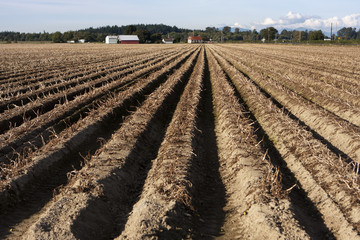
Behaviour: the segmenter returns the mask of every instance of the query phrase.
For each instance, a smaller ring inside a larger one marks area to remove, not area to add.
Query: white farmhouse
[[[161,40],[163,41],[162,42],[166,44],[173,44],[174,39],[172,38],[165,38]]]
[[[118,36],[106,36],[105,41],[106,44],[117,44],[118,42]]]
[[[188,43],[202,43],[203,41],[202,42],[202,37],[200,36],[189,36],[188,39]]]

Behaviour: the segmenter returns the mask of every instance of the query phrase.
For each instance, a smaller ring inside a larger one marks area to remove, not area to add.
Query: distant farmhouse
[[[117,44],[118,42],[118,36],[106,36],[105,41],[106,44]]]
[[[172,38],[165,38],[161,40],[163,41],[162,42],[166,44],[173,44],[174,39]]]
[[[139,44],[139,39],[137,35],[119,35],[119,42],[122,44]]]
[[[84,39],[80,39],[76,41],[74,40],[70,40],[66,42],[72,44],[77,43],[84,43],[87,41]]]
[[[201,36],[189,36],[188,39],[188,43],[202,43],[203,41]]]
[[[119,43],[124,44],[139,44],[139,39],[137,35],[120,35],[116,36],[106,36],[105,41],[106,44],[115,44]]]

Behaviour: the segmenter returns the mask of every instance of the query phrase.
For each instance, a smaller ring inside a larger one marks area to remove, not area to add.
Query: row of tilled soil
[[[253,123],[246,114],[247,111],[236,96],[234,89],[227,80],[224,71],[216,61],[212,52],[207,51],[209,61],[215,119],[215,130],[216,134],[220,165],[220,172],[226,191],[225,220],[223,228],[225,233],[224,239],[309,239],[308,234],[303,230],[298,222],[295,218],[295,214],[290,206],[291,203],[286,199],[286,195],[283,191],[280,180],[279,172],[270,162],[257,140]]]
[[[5,101],[2,105],[4,109],[10,109],[0,113],[0,134],[2,134],[12,126],[20,126],[24,121],[28,121],[54,109],[56,105],[63,104],[66,102],[70,102],[76,98],[87,94],[91,91],[98,89],[99,92],[108,92],[127,84],[127,82],[119,81],[122,77],[130,74],[134,72],[138,72],[148,66],[155,65],[160,62],[157,66],[159,68],[168,62],[161,62],[161,61],[165,60],[169,62],[174,59],[174,57],[180,53],[175,54],[173,52],[156,57],[150,57],[148,61],[144,60],[137,62],[137,65],[130,64],[120,67],[115,72],[106,72],[91,74],[86,74],[82,77],[74,80],[62,82],[62,84],[43,89],[40,89],[36,92],[32,93],[28,96],[19,96],[14,99],[16,100]],[[23,106],[16,106],[20,101]],[[96,94],[93,98],[100,98]],[[156,58],[153,60],[150,58]]]
[[[360,157],[359,127],[345,120],[301,96],[294,83],[292,91],[288,85],[279,83],[280,74],[270,79],[261,69],[271,72],[268,66],[254,63],[260,54],[277,52],[266,46],[253,45],[232,46],[209,45],[167,47],[163,55],[158,52],[142,55],[138,47],[125,48],[127,53],[136,52],[125,72],[114,78],[113,73],[99,71],[103,78],[113,78],[106,84],[89,90],[10,130],[1,136],[6,143],[0,143],[2,154],[0,189],[0,238],[9,239],[246,239],[360,239],[360,183],[358,174]],[[84,55],[97,54],[102,47],[95,47]],[[284,59],[290,59],[291,54],[279,49]],[[313,67],[318,71],[330,69],[321,64]],[[244,59],[237,48],[244,49],[249,60]],[[315,64],[321,60],[315,57],[311,62],[300,66]],[[51,63],[47,68],[51,71],[54,67]]]
[[[88,63],[84,66],[74,64],[73,67],[62,71],[55,75],[46,72],[27,81],[16,81],[10,78],[8,84],[3,84],[1,85],[3,92],[2,97],[4,97],[7,103],[15,99],[24,101],[28,98],[35,100],[39,94],[46,94],[52,91],[58,91],[63,88],[76,86],[75,85],[99,78],[110,73],[117,72],[132,67],[132,68],[141,66],[147,62],[158,58],[162,55],[164,57],[169,54],[173,54],[177,51],[174,49],[170,49],[168,50],[142,51],[138,53],[123,55],[118,54],[114,59],[110,59],[105,58],[101,61],[94,63]],[[177,49],[178,51],[182,49]]]
[[[2,74],[0,77],[0,84],[9,82],[9,80],[23,82],[35,80],[43,75],[54,74],[55,76],[60,73],[67,70],[72,69],[74,65],[80,66],[82,68],[86,68],[87,64],[100,63],[106,61],[118,60],[124,57],[126,58],[146,52],[150,53],[160,48],[157,46],[142,46],[138,47],[130,46],[106,46],[102,45],[74,46],[64,44],[36,46],[36,45],[29,44],[21,46],[17,45],[12,48],[4,46],[0,46],[2,51],[2,55],[0,69],[2,70]],[[171,47],[162,46],[161,50],[171,49]]]
[[[74,97],[71,102],[69,99],[62,104],[56,104],[53,109],[22,123],[19,127],[12,126],[10,129],[0,136],[1,141],[0,145],[2,162],[6,162],[7,158],[13,159],[12,158],[15,149],[15,155],[22,154],[24,147],[39,147],[48,141],[49,137],[55,133],[58,134],[66,127],[75,123],[78,119],[87,115],[89,110],[98,108],[102,103],[114,93],[120,92],[134,84],[143,77],[145,77],[153,71],[160,71],[164,69],[163,67],[167,65],[171,65],[175,66],[185,56],[189,55],[192,50],[186,50],[174,55],[169,56],[161,61],[153,65],[148,65],[137,71],[129,74],[119,79],[108,84],[94,89],[79,96]],[[25,144],[30,140],[32,144]],[[10,156],[4,156],[10,152]],[[39,140],[34,141],[35,137]],[[112,77],[112,75],[107,77]]]
[[[50,76],[48,81],[42,81],[38,80],[34,84],[27,86],[22,94],[18,93],[19,83],[14,83],[18,87],[6,87],[5,95],[13,95],[4,98],[0,106],[0,110],[3,111],[14,107],[23,105],[45,95],[58,92],[66,88],[73,87],[80,84],[93,81],[103,77],[106,74],[120,72],[124,70],[142,66],[149,61],[156,61],[156,59],[160,59],[162,54],[163,59],[166,55],[175,53],[175,50],[167,51],[152,53],[146,53],[139,55],[126,56],[123,59],[121,55],[121,60],[107,61],[106,59],[98,64],[105,65],[107,66],[98,66],[90,63],[89,66],[85,67],[74,65],[70,72],[65,72],[63,71],[56,76]]]
[[[211,238],[217,236],[225,238],[242,238],[255,239],[267,237],[276,238],[310,238],[295,219],[288,200],[279,198],[281,191],[278,172],[264,156],[266,154],[257,143],[251,121],[244,114],[245,110],[238,102],[234,94],[234,90],[227,81],[224,74],[212,55],[203,49],[198,57],[194,54],[181,68],[168,77],[164,84],[148,96],[142,105],[137,108],[135,112],[125,119],[121,126],[94,156],[87,159],[85,167],[68,175],[70,181],[36,217],[31,225],[25,224],[13,229],[11,237],[18,236],[27,239],[52,239],[103,238],[138,239],[150,237],[159,238]],[[213,131],[213,145],[209,146],[202,130]],[[206,152],[215,147],[217,156],[209,163]],[[208,186],[208,180],[216,171],[218,175],[217,183]],[[207,121],[213,121],[213,130],[202,126]],[[222,201],[224,209],[218,204]],[[211,163],[211,168],[204,167]]]
[[[338,65],[332,65],[329,58],[322,59],[317,61],[312,61],[313,58],[318,57],[313,53],[309,52],[305,55],[299,53],[295,54],[294,48],[288,49],[276,49],[275,51],[264,47],[258,47],[258,51],[253,51],[252,48],[229,45],[224,48],[238,53],[238,58],[248,58],[253,59],[252,64],[264,66],[268,71],[272,69],[267,66],[267,64],[287,74],[293,75],[296,74],[298,79],[305,80],[302,84],[309,85],[311,88],[313,83],[315,86],[320,85],[317,90],[321,92],[325,92],[328,95],[333,95],[335,91],[331,91],[332,89],[341,92],[340,96],[335,96],[335,98],[351,99],[351,101],[355,101],[354,96],[359,96],[359,83],[355,72],[358,66],[353,66],[349,63],[346,67],[344,66],[340,72],[337,69]],[[354,62],[356,60],[352,59],[350,60]],[[354,49],[355,53],[358,49]],[[323,88],[321,88],[321,84],[323,84]]]
[[[333,73],[324,71],[316,73],[312,71],[310,67],[300,67],[292,62],[291,60],[286,61],[275,58],[267,58],[259,54],[258,56],[252,56],[253,67],[263,68],[263,72],[269,75],[273,75],[285,85],[289,85],[291,89],[305,94],[309,94],[314,90],[325,97],[330,98],[334,101],[336,100],[344,102],[350,105],[358,106],[359,102],[358,98],[360,94],[357,90],[360,86],[358,82],[351,84],[344,84],[344,76],[338,75],[335,77]],[[246,58],[245,54],[236,54],[244,58]],[[307,98],[314,98],[314,95],[311,95]]]
[[[78,157],[78,152],[81,151],[86,155],[87,148],[90,151],[97,138],[103,139],[112,132],[112,128],[116,128],[117,125],[121,123],[123,117],[128,115],[129,111],[142,102],[147,94],[149,94],[160,84],[166,80],[168,74],[174,71],[182,65],[184,61],[194,54],[195,48],[190,52],[182,53],[176,60],[166,65],[161,69],[152,73],[145,78],[139,79],[133,85],[129,86],[122,91],[115,93],[108,99],[100,103],[98,107],[89,112],[87,116],[68,126],[59,133],[54,133],[47,143],[37,149],[21,159],[17,159],[1,166],[1,173],[2,177],[1,182],[2,189],[1,194],[1,199],[2,210],[22,199],[23,194],[32,182],[43,175],[47,175],[46,172],[52,169],[56,171],[56,166],[62,162],[69,162],[71,167],[71,155],[75,155],[74,158]],[[28,141],[34,141],[34,138]]]
[[[159,148],[167,127],[173,115],[174,110],[188,81],[198,54],[194,53],[177,71],[168,76],[163,84],[149,95],[143,103],[131,115],[126,118],[120,128],[113,134],[111,138],[89,161],[85,166],[72,177],[70,183],[61,190],[59,194],[39,218],[25,233],[24,238],[48,239],[64,238],[68,239],[89,238],[114,238],[121,232],[131,209],[143,187],[147,175],[152,164],[152,159],[156,158]],[[42,227],[47,225],[47,231]]]
[[[294,45],[286,46],[282,45],[278,46],[258,46],[241,48],[245,51],[251,52],[255,55],[262,55],[266,58],[270,59],[279,60],[305,70],[307,72],[316,73],[330,77],[321,79],[326,82],[328,81],[334,85],[341,84],[359,84],[357,80],[360,78],[360,69],[357,63],[359,60],[358,49],[355,47],[331,47],[323,46],[319,48],[316,46],[292,46]],[[337,83],[336,78],[339,77],[342,81]]]
[[[235,66],[249,77],[263,90],[270,95],[279,103],[286,108],[297,118],[303,122],[323,138],[328,141],[330,145],[334,146],[344,153],[350,160],[356,163],[360,163],[360,131],[359,127],[350,123],[302,97],[281,85],[277,83],[277,81],[268,77],[253,69],[237,61],[228,54],[217,49],[217,51]]]
[[[353,183],[353,179],[357,175],[348,168],[346,163],[339,158],[339,156],[330,151],[321,141],[314,139],[313,135],[297,122],[285,114],[284,111],[273,104],[271,99],[265,96],[255,84],[221,57],[217,56],[223,67],[227,71],[238,91],[261,126],[272,141],[274,145],[281,155],[287,166],[294,175],[298,181],[298,185],[307,193],[310,199],[323,216],[324,221],[326,225],[331,231],[334,236],[339,239],[354,239],[358,238],[359,224],[358,214],[360,209],[358,199],[360,192],[358,186],[358,182]]]
[[[319,81],[319,75],[313,74],[308,75],[306,70],[298,70],[291,66],[288,62],[284,62],[272,59],[269,60],[260,55],[257,57],[252,56],[251,60],[248,59],[250,55],[242,54],[242,52],[237,52],[232,49],[231,53],[236,56],[236,60],[248,66],[248,67],[273,79],[280,84],[308,100],[317,104],[323,108],[360,127],[360,113],[359,109],[360,103],[360,93],[352,93],[346,90],[340,89],[323,82]],[[350,87],[350,89],[355,89],[360,87],[359,85]],[[340,78],[336,80],[339,82]]]

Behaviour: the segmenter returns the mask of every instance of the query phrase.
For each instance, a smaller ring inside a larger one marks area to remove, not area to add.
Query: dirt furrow
[[[359,227],[359,219],[355,216],[359,209],[358,196],[360,192],[355,189],[348,190],[342,180],[346,179],[346,175],[352,173],[344,167],[344,162],[340,167],[336,168],[335,164],[340,163],[337,156],[329,151],[329,149],[319,141],[313,138],[312,134],[308,132],[295,121],[288,117],[260,92],[260,90],[249,80],[226,61],[222,60],[223,67],[227,70],[238,90],[262,127],[266,132],[281,155],[286,162],[288,167],[299,181],[299,185],[307,192],[309,197],[323,215],[325,223],[337,238],[342,239],[359,239],[358,233],[353,229]],[[333,177],[334,172],[338,175],[345,174],[339,177]]]
[[[70,90],[68,94],[69,96],[74,88],[78,88],[85,92],[87,88],[92,88],[108,82],[114,81],[125,75],[141,69],[148,65],[154,64],[162,60],[166,59],[166,57],[172,54],[177,54],[174,52],[165,52],[158,56],[151,55],[137,59],[132,62],[132,58],[122,64],[113,65],[113,63],[111,68],[105,68],[102,70],[94,69],[90,68],[89,70],[81,69],[78,76],[67,75],[66,73],[62,73],[59,82],[46,87],[44,83],[41,83],[41,89],[32,89],[28,93],[17,95],[19,94],[13,94],[14,97],[8,99],[0,104],[0,113],[4,111],[12,109],[16,111],[25,107],[30,103],[33,104],[38,100],[42,100],[43,98],[47,98],[63,91]]]
[[[259,73],[237,62],[222,53],[220,54],[223,56],[241,71],[251,78],[258,85],[304,123],[346,154],[355,162],[360,162],[360,128],[355,126],[325,110],[301,97],[278,84],[271,79],[267,78]]]
[[[101,89],[95,89],[87,94],[72,101],[58,106],[51,111],[44,114],[19,126],[8,131],[6,134],[0,135],[0,139],[4,140],[0,143],[1,155],[0,161],[9,162],[7,159],[12,158],[14,148],[18,153],[22,154],[24,147],[42,147],[44,138],[46,140],[54,133],[53,126],[65,118],[75,113],[81,109],[86,110],[87,105],[89,105],[90,109],[99,104],[103,104],[100,102],[93,102],[103,96],[107,97],[111,96],[112,92],[106,91],[105,92]],[[137,82],[139,77],[145,76],[153,71],[158,70],[158,72],[167,72],[166,68],[163,68],[165,63],[170,64],[171,65],[170,69],[174,67],[192,53],[190,52],[181,52],[179,55],[171,56],[170,59],[166,59],[161,62],[143,69],[132,74],[130,74],[121,79],[123,81],[113,83],[114,86],[124,83]],[[115,87],[111,90],[117,92]],[[8,152],[12,155],[5,156]],[[37,141],[31,141],[38,137]],[[31,144],[26,143],[30,140]],[[58,130],[55,134],[59,134]],[[124,85],[126,90],[127,85]],[[16,152],[14,158],[17,155]],[[122,91],[121,87],[119,90]]]
[[[326,84],[318,81],[319,76],[304,76],[307,72],[294,70],[291,66],[282,66],[274,61],[270,61],[267,59],[261,61],[260,57],[248,60],[251,55],[246,57],[239,53],[235,54],[232,52],[228,54],[231,55],[234,60],[236,59],[238,65],[244,65],[272,80],[312,103],[313,103],[341,118],[353,124],[358,127],[360,127],[360,113],[359,109],[360,103],[359,96],[340,89],[335,89],[326,85]]]
[[[179,62],[170,65],[162,71],[154,73],[144,80],[139,82],[133,86],[115,96],[107,102],[104,102],[101,107],[89,114],[89,116],[83,119],[60,134],[37,152],[23,162],[19,162],[19,166],[6,166],[1,169],[1,174],[6,177],[0,182],[2,187],[1,196],[1,201],[2,209],[5,209],[7,205],[11,205],[11,201],[16,201],[20,200],[22,194],[35,178],[41,177],[52,165],[62,161],[65,156],[72,153],[85,141],[89,140],[89,136],[96,136],[98,127],[107,123],[107,119],[111,119],[118,114],[122,115],[127,114],[126,110],[128,107],[140,104],[145,95],[150,93],[162,82],[166,80],[167,74],[171,73],[182,64],[189,56],[184,56],[178,60]],[[95,142],[96,138],[91,140]],[[119,118],[118,122],[122,121]]]
[[[140,239],[152,236],[165,239],[173,239],[184,238],[188,235],[190,235],[192,199],[193,195],[193,188],[196,188],[194,181],[195,173],[190,171],[192,165],[196,158],[196,152],[194,142],[196,120],[202,86],[202,75],[204,67],[204,52],[202,51],[200,59],[195,66],[195,70],[190,77],[189,82],[184,91],[178,104],[171,121],[167,129],[156,158],[154,159],[138,201],[133,207],[128,219],[124,230],[118,239]],[[181,133],[177,134],[180,128]]]
[[[357,82],[360,68],[353,60],[360,59],[354,47],[302,46],[271,44],[139,45],[135,46],[95,44],[81,45],[39,45],[0,46],[2,52],[0,86],[0,125],[0,138],[0,239],[314,239],[360,239],[360,136]]]
[[[33,91],[42,88],[55,85],[64,81],[68,82],[71,79],[77,78],[82,76],[97,72],[110,71],[114,71],[118,68],[122,66],[135,63],[139,63],[150,60],[157,57],[160,54],[170,52],[170,51],[157,52],[153,52],[153,54],[147,56],[148,51],[144,51],[137,54],[130,55],[125,61],[124,56],[111,57],[110,59],[107,57],[103,57],[97,61],[93,62],[89,62],[84,65],[77,65],[72,68],[65,71],[62,71],[56,74],[49,74],[49,72],[46,72],[42,75],[36,76],[32,76],[26,75],[27,78],[32,80],[27,80],[25,79],[21,81],[14,79],[6,84],[0,85],[0,91],[7,89],[12,91],[6,91],[6,95],[18,95],[19,93],[23,94],[27,91]],[[5,93],[4,91],[2,96],[0,97],[5,97]]]
[[[290,206],[290,202],[285,198],[283,198],[282,187],[279,178],[278,172],[270,162],[266,159],[266,153],[262,152],[261,148],[257,142],[251,120],[244,115],[245,110],[239,103],[235,96],[234,90],[228,83],[222,70],[214,58],[211,52],[208,53],[215,111],[215,130],[218,144],[220,163],[220,171],[226,190],[227,197],[226,210],[224,229],[225,234],[223,239],[237,239],[241,238],[248,239],[269,239],[288,238],[293,239],[297,238],[304,239],[309,239],[309,237],[294,218],[294,213]]]
[[[164,84],[148,96],[144,103],[134,113],[124,120],[121,128],[113,134],[111,140],[102,147],[83,168],[72,177],[70,183],[62,189],[38,220],[33,221],[32,227],[26,226],[23,230],[28,232],[22,237],[26,239],[36,238],[57,239],[61,238],[66,239],[94,239],[114,237],[121,229],[122,223],[131,207],[131,203],[137,198],[137,189],[141,187],[152,159],[156,154],[167,125],[171,118],[173,110],[187,81],[188,75],[192,68],[192,64],[197,54],[193,53],[183,66],[170,75]]]
[[[337,60],[340,54],[340,53],[331,56],[327,54],[326,58],[317,52],[315,50],[314,46],[309,46],[306,50],[305,46],[297,47],[292,46],[289,48],[282,46],[272,46],[269,48],[266,46],[259,46],[250,49],[246,47],[241,48],[242,53],[248,53],[254,56],[262,56],[262,59],[269,60],[273,63],[277,63],[281,65],[285,63],[286,64],[310,74],[315,73],[324,76],[320,80],[325,83],[329,83],[343,90],[344,85],[348,88],[355,88],[359,86],[359,83],[355,80],[360,78],[359,67],[354,64],[356,61],[353,56],[344,58],[340,61]],[[226,46],[226,48],[230,48],[233,50],[241,50],[237,45],[236,47],[230,46]],[[356,55],[356,49],[352,48],[347,49]],[[330,64],[329,60],[333,60]]]
[[[12,65],[8,67],[9,71],[0,77],[0,84],[2,84],[9,81],[9,79],[13,82],[36,82],[36,79],[40,78],[45,74],[51,77],[58,75],[59,73],[71,71],[71,70],[75,64],[81,68],[85,68],[90,64],[95,64],[107,61],[113,61],[122,58],[126,58],[136,56],[141,56],[141,54],[151,53],[156,51],[169,50],[173,49],[159,49],[155,47],[134,49],[131,47],[126,47],[119,51],[119,49],[112,46],[106,47],[98,46],[94,51],[88,52],[84,49],[71,46],[59,45],[55,47],[45,48],[45,52],[40,52],[32,46],[29,49],[36,51],[28,54],[29,55],[20,54],[15,52],[16,57],[21,56],[21,59],[18,59],[19,66]],[[54,56],[49,60],[49,58],[44,58],[47,52]],[[64,57],[67,61],[59,61],[59,57]],[[3,52],[3,56],[6,60],[7,54]],[[32,61],[29,61],[25,58],[32,59]],[[12,55],[10,58],[14,58]]]
[[[66,103],[64,102],[69,102],[82,95],[87,94],[97,88],[101,89],[100,92],[112,91],[126,84],[121,78],[132,73],[140,70],[148,66],[153,65],[164,60],[168,60],[169,62],[174,58],[167,59],[167,54],[151,61],[140,62],[138,66],[129,65],[118,69],[120,71],[97,73],[97,77],[86,75],[83,80],[79,79],[75,80],[73,85],[66,83],[64,87],[54,86],[50,87],[54,89],[44,89],[40,90],[42,96],[37,97],[35,101],[30,101],[31,97],[22,98],[22,97],[17,98],[16,102],[20,102],[25,105],[12,108],[0,114],[0,134],[2,134],[11,128],[11,126],[19,126],[25,121],[29,121],[34,118],[39,117],[40,115],[52,110],[56,105]],[[94,96],[93,99],[101,97],[102,96]],[[38,93],[34,93],[33,96],[38,96]],[[14,106],[14,103],[8,103]],[[56,91],[52,90],[56,89]]]

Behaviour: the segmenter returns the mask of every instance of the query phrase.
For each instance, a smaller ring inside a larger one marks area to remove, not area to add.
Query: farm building
[[[139,44],[139,39],[137,35],[119,35],[119,40],[121,44]]]
[[[166,44],[173,44],[173,41],[175,41],[171,38],[166,38],[162,39],[162,42]]]
[[[78,42],[81,43],[85,43],[87,41],[84,39],[79,39]]]
[[[118,36],[106,36],[105,41],[106,44],[117,44],[118,42]]]
[[[202,43],[203,41],[202,42],[202,37],[200,36],[189,36],[188,39],[188,43]]]

